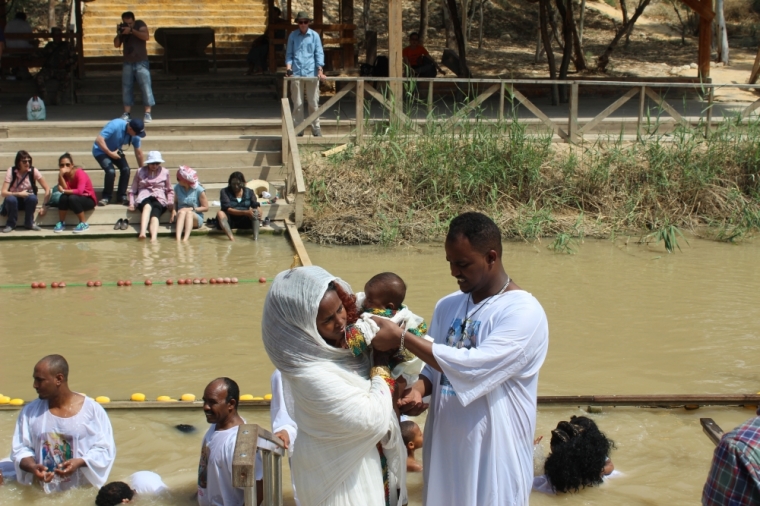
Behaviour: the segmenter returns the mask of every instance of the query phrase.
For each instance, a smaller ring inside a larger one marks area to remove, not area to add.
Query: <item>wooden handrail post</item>
[[[569,103],[569,112],[568,135],[568,143],[576,143],[576,138],[578,127],[578,96],[579,86],[577,82],[572,82],[571,87],[571,91]]]
[[[709,138],[713,111],[714,91],[714,87],[711,87],[709,92],[708,99],[707,117],[705,127],[705,139]]]
[[[503,121],[504,117],[505,97],[505,84],[502,80],[500,87],[499,105],[498,118],[499,122]]]
[[[256,455],[258,444],[259,426],[245,424],[238,427],[238,430],[233,457],[232,470],[232,476],[233,486],[244,489],[244,494],[245,506],[258,506],[256,490],[255,469]]]
[[[356,84],[356,88],[355,92],[356,96],[356,142],[357,145],[361,145],[363,141],[364,129],[364,79],[359,79]]]
[[[433,108],[434,98],[434,81],[430,80],[432,81],[429,81],[427,101],[427,116],[430,116],[432,112]]]
[[[637,140],[640,141],[642,140],[641,130],[643,121],[644,111],[646,99],[646,87],[641,85],[639,93],[640,96],[637,123]]]

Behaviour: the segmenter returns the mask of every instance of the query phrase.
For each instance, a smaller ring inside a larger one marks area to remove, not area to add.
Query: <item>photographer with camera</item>
[[[130,11],[122,13],[122,23],[117,25],[117,34],[114,40],[114,47],[118,48],[123,45],[123,68],[122,87],[124,110],[122,119],[128,122],[131,118],[131,108],[134,102],[133,89],[135,81],[139,84],[145,109],[144,123],[152,122],[151,109],[155,102],[151,86],[151,80],[147,50],[147,42],[150,38],[147,25],[142,20],[135,20],[134,14]]]
[[[120,173],[118,185],[118,198],[116,202],[128,206],[129,202],[127,195],[127,191],[130,175],[130,168],[121,146],[133,146],[138,167],[143,167],[143,153],[141,147],[141,139],[145,137],[144,122],[138,119],[132,119],[128,123],[118,118],[107,123],[97,137],[93,146],[92,153],[98,163],[105,172],[103,193],[98,205],[105,206],[109,204],[112,197],[115,178],[115,166],[119,168]]]

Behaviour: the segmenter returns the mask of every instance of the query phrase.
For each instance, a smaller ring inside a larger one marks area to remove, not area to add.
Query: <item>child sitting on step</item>
[[[356,304],[360,313],[359,320],[346,328],[346,342],[354,355],[358,356],[368,348],[379,328],[372,318],[376,316],[388,319],[403,326],[408,332],[431,341],[426,335],[427,325],[422,318],[414,314],[403,304],[406,294],[406,285],[402,278],[392,272],[384,272],[374,276],[365,284],[364,291],[356,294]],[[401,352],[397,352],[391,357],[390,364],[394,380],[403,376],[409,386],[417,380],[424,363],[406,349]]]

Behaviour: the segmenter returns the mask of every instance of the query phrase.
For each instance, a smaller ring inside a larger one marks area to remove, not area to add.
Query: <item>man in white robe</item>
[[[423,504],[430,506],[464,505],[493,506],[528,505],[533,476],[532,451],[536,420],[538,373],[548,350],[548,323],[542,307],[533,296],[516,285],[506,273],[502,264],[501,232],[491,219],[479,213],[465,213],[452,220],[445,244],[446,256],[452,274],[457,280],[460,290],[441,299],[436,306],[428,335],[434,338],[433,344],[393,326],[378,320],[381,330],[371,344],[379,351],[393,350],[402,344],[427,364],[419,380],[406,391],[399,403],[403,413],[416,415],[428,407],[421,399],[430,394],[430,410],[425,427]]]
[[[294,446],[298,431],[297,424],[291,417],[287,410],[284,395],[281,372],[276,368],[271,377],[271,387],[272,397],[270,407],[270,416],[272,423],[272,430],[274,435],[279,437],[284,442],[286,451],[288,449],[288,458],[290,466],[290,458],[293,454]],[[297,497],[296,492],[295,481],[291,465],[291,480],[294,499],[296,506],[300,506],[300,502]]]
[[[13,436],[11,459],[14,464],[18,482],[30,486],[36,478],[46,493],[64,491],[75,487],[88,486],[101,487],[106,482],[115,458],[115,445],[110,421],[103,408],[93,400],[70,390],[68,386],[68,363],[61,355],[50,355],[39,361],[34,368],[34,387],[40,398],[24,407],[19,416]]]
[[[243,489],[232,487],[232,464],[239,425],[245,424],[245,420],[239,415],[237,409],[240,395],[237,383],[229,378],[224,377],[213,380],[204,390],[203,401],[203,408],[206,419],[211,425],[204,437],[198,471],[198,480],[197,497],[200,506],[243,506],[245,501]],[[256,479],[261,480],[263,476],[262,467],[257,459],[256,472]],[[259,489],[257,496],[262,498],[262,493]]]

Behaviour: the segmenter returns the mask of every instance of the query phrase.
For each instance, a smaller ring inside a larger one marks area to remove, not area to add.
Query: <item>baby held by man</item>
[[[373,316],[389,319],[405,328],[407,332],[431,340],[426,334],[427,330],[427,325],[422,318],[414,314],[403,304],[406,294],[406,285],[401,277],[391,272],[384,272],[374,276],[365,284],[364,291],[356,294],[356,304],[360,313],[359,318],[355,324],[349,325],[346,329],[346,342],[349,348],[355,356],[359,356],[371,345],[371,341],[380,329],[373,320]],[[410,386],[417,380],[424,363],[402,346],[400,350],[394,353],[390,360],[391,375],[395,380],[402,376]]]

